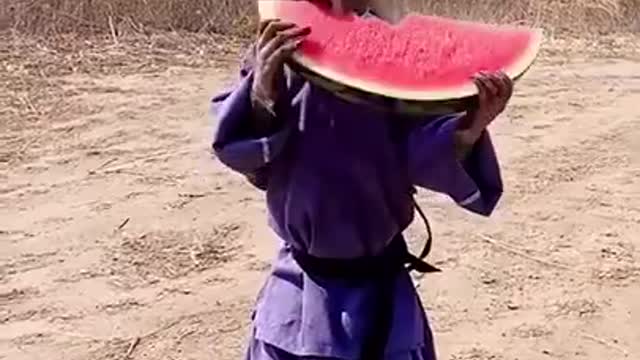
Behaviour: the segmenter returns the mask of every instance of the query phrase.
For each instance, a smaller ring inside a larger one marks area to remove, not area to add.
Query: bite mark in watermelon
[[[477,96],[477,88],[471,78],[476,72],[503,70],[514,80],[523,75],[533,63],[539,51],[542,39],[542,30],[522,27],[484,24],[440,17],[410,14],[397,24],[390,24],[377,18],[362,18],[352,14],[337,16],[324,6],[306,1],[278,0],[259,0],[259,11],[261,19],[279,19],[310,27],[312,31],[292,59],[315,77],[341,84],[368,93],[408,101],[431,102],[444,102]]]

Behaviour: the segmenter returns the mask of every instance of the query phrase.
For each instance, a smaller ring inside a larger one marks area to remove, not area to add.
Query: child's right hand
[[[278,96],[279,83],[283,78],[285,61],[297,48],[302,41],[310,32],[310,28],[301,28],[292,23],[285,22],[278,20],[267,20],[260,23],[256,48],[256,61],[254,69],[254,75],[252,93],[252,97],[259,102],[269,110],[273,112],[273,106],[277,100]]]

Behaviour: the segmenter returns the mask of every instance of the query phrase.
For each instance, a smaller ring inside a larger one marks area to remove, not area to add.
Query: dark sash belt
[[[363,344],[361,360],[384,360],[384,354],[392,325],[394,290],[395,279],[400,271],[407,270],[415,270],[421,273],[430,273],[441,271],[422,260],[426,252],[417,257],[410,253],[403,235],[398,235],[380,255],[353,259],[329,259],[313,257],[303,252],[292,249],[293,257],[306,274],[312,277],[333,278],[351,281],[356,285],[361,281],[373,280],[376,285],[376,306],[372,316],[374,320],[372,328],[370,328]]]

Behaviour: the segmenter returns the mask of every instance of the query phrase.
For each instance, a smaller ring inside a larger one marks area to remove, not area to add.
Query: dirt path
[[[0,359],[22,360],[41,359],[123,359],[134,342],[130,359],[241,359],[251,305],[274,251],[266,230],[262,196],[209,156],[211,124],[205,115],[208,96],[227,82],[229,74],[221,70],[174,68],[162,73],[122,77],[70,76],[54,80],[74,93],[65,100],[69,107],[59,119],[41,119],[41,126],[2,133],[0,141],[11,145],[22,139],[19,158],[0,163]],[[420,197],[434,219],[437,245],[432,256],[446,272],[418,280],[435,325],[442,360],[483,359],[636,359],[640,354],[640,245],[636,237],[640,229],[640,62],[610,59],[568,62],[550,57],[541,62],[521,84],[512,108],[494,129],[508,190],[496,216],[486,221],[462,212],[441,197],[425,193]],[[410,232],[416,240],[423,235],[418,223]]]

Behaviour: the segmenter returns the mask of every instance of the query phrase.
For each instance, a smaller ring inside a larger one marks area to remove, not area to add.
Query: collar
[[[370,17],[379,17],[378,14],[371,8],[369,7],[357,14],[360,16],[365,18]]]

